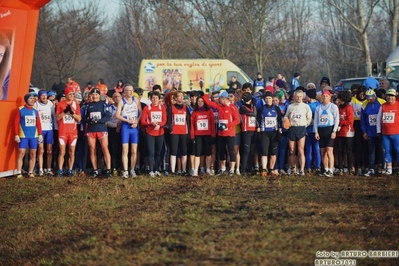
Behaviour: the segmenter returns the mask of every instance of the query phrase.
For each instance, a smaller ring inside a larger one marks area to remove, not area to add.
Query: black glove
[[[228,126],[224,123],[220,123],[218,129],[222,131],[224,131],[227,127]]]
[[[377,133],[377,138],[378,140],[382,140],[382,134],[381,133]]]
[[[90,124],[96,124],[98,122],[98,118],[97,117],[93,117],[90,122]]]
[[[71,111],[71,109],[70,105],[67,105],[63,112],[66,114]]]

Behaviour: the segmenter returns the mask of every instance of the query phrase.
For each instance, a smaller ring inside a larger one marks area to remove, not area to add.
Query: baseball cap
[[[373,91],[375,90],[370,89],[368,90],[367,90],[365,94],[366,98],[372,98],[376,96],[375,92]]]
[[[331,96],[333,94],[329,91],[331,90],[323,90],[322,95],[327,95]]]
[[[225,91],[224,91],[218,95],[218,98],[225,97],[223,98],[228,98],[228,93]]]
[[[390,95],[397,96],[397,93],[395,89],[391,88],[386,91],[386,95]]]

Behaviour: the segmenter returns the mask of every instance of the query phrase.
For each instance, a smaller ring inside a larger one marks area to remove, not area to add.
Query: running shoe
[[[131,177],[137,177],[135,170],[130,170],[130,173]]]
[[[151,177],[155,177],[155,173],[152,171],[150,171],[149,176]]]
[[[43,177],[45,173],[41,170],[39,172],[39,177]]]
[[[280,169],[279,171],[280,175],[288,175],[288,174],[284,169]]]
[[[122,174],[122,178],[129,178],[129,173],[126,169]]]
[[[374,174],[374,169],[372,169],[368,170],[365,174],[364,172],[364,176],[369,177],[369,176],[373,176]]]
[[[263,169],[262,172],[261,176],[263,177],[267,177],[268,174],[266,169]]]
[[[328,170],[329,171],[325,171],[324,176],[328,177],[332,177],[333,175],[332,171]]]
[[[159,171],[155,171],[154,175],[155,173],[155,176],[162,176],[162,175]]]
[[[304,171],[300,170],[299,169],[298,175],[301,176],[305,176],[305,175]]]

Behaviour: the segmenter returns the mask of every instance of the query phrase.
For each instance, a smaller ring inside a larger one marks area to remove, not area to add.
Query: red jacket
[[[234,105],[235,104],[230,104],[224,105],[210,101],[208,95],[204,95],[204,100],[207,105],[214,108],[218,110],[219,124],[221,123],[225,123],[227,127],[225,130],[218,130],[218,136],[226,136],[235,137],[236,135],[235,130],[235,126],[239,124],[240,120],[238,110]]]
[[[339,105],[339,115],[340,119],[339,126],[341,129],[337,132],[337,136],[344,137],[354,137],[354,125],[353,127],[354,121],[354,110],[352,104],[348,104],[344,107],[340,107]]]
[[[164,126],[166,125],[167,119],[166,110],[165,106],[161,105],[155,106],[151,104],[152,105],[145,106],[142,113],[141,120],[141,125],[145,127],[148,134],[152,136],[160,136],[164,134]],[[161,126],[159,130],[155,130],[155,126],[151,123],[153,122],[157,123]]]
[[[190,137],[192,140],[196,136],[202,136],[209,135],[213,137],[215,137],[214,115],[212,109],[207,109],[209,110],[196,110],[192,112],[191,117]]]

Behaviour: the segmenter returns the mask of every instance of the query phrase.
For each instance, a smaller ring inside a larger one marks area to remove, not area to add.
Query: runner
[[[141,125],[146,128],[147,138],[148,155],[149,171],[150,169],[149,175],[152,177],[157,176],[161,176],[160,170],[161,158],[161,152],[164,140],[164,127],[167,121],[166,108],[160,102],[160,92],[152,92],[151,99],[151,104],[144,107],[142,116],[141,117]]]
[[[187,151],[188,135],[190,131],[189,125],[191,124],[187,121],[190,121],[190,115],[187,107],[184,103],[184,93],[181,91],[176,91],[173,96],[175,103],[167,107],[168,127],[170,130],[170,163],[171,175],[175,175],[177,156],[180,148],[181,160],[181,173],[183,176],[187,174],[186,172],[187,166]]]
[[[288,173],[289,175],[297,173],[297,165],[299,162],[299,170],[298,175],[303,176],[305,175],[304,170],[305,165],[304,144],[305,146],[306,127],[311,124],[312,118],[312,112],[309,106],[301,101],[303,100],[304,92],[301,90],[296,90],[294,93],[294,102],[288,106],[284,119],[284,128],[289,129],[287,134],[289,141],[288,145],[289,147],[289,166]],[[296,155],[298,152],[298,157]]]
[[[262,176],[265,177],[268,175],[268,169],[269,169],[271,176],[279,176],[279,173],[277,169],[274,169],[276,161],[277,148],[279,140],[281,139],[282,129],[282,117],[281,112],[279,107],[273,104],[273,99],[271,91],[266,91],[264,95],[265,99],[264,104],[258,108],[257,113],[257,122],[259,126],[258,130],[261,144],[261,151],[262,155],[261,159],[262,167]]]
[[[399,115],[399,103],[396,99],[397,93],[395,89],[389,89],[386,93],[386,98],[387,102],[382,105],[379,110],[377,118],[377,134],[380,139],[382,133],[382,143],[383,143],[386,166],[386,175],[392,175],[392,154],[393,156],[392,146],[394,149],[396,154],[396,158],[399,158],[399,128],[397,124]]]
[[[335,104],[331,102],[331,92],[328,90],[324,90],[322,93],[322,104],[317,107],[315,111],[314,117],[313,126],[315,137],[319,142],[321,156],[325,172],[324,171],[324,175],[328,177],[333,177],[334,159],[334,152],[333,154],[334,141],[336,137],[339,124],[339,112],[338,108]]]
[[[75,93],[73,88],[67,87],[65,90],[65,95],[66,99],[62,101],[57,104],[56,113],[56,118],[58,122],[58,138],[59,144],[58,167],[59,167],[58,174],[59,178],[63,176],[63,170],[64,158],[66,151],[66,146],[68,145],[68,167],[67,176],[72,176],[73,175],[72,171],[75,159],[75,151],[78,135],[77,126],[77,122],[81,120],[80,108],[78,104],[74,98]]]
[[[122,165],[123,169],[122,178],[128,178],[129,176],[128,168],[129,162],[128,163],[129,144],[130,142],[130,149],[131,153],[130,162],[130,174],[133,178],[137,176],[134,170],[136,164],[137,152],[137,147],[139,139],[139,133],[138,124],[140,120],[142,111],[141,109],[141,105],[138,98],[133,96],[133,85],[126,85],[124,89],[124,96],[121,101],[119,101],[116,113],[116,117],[122,122],[121,131],[122,153]]]
[[[218,174],[221,175],[226,173],[226,147],[230,157],[230,166],[229,175],[233,177],[236,162],[236,158],[234,150],[235,134],[235,126],[239,124],[240,120],[238,111],[236,107],[230,103],[228,97],[228,93],[225,91],[219,94],[219,103],[211,102],[208,95],[205,95],[204,98],[205,103],[211,107],[217,109],[219,122],[218,127],[218,147],[220,163]]]
[[[52,165],[52,160],[53,138],[53,122],[55,118],[55,111],[54,106],[52,102],[48,100],[47,90],[40,90],[38,94],[40,99],[35,103],[35,107],[38,111],[40,116],[40,120],[42,129],[43,141],[38,143],[38,156],[39,172],[39,176],[50,175],[48,176],[53,176]],[[43,163],[44,147],[46,147],[46,164],[47,168],[43,171]]]
[[[25,105],[18,108],[16,114],[14,122],[14,131],[15,135],[14,139],[19,145],[18,155],[17,160],[17,178],[23,178],[22,171],[23,159],[25,155],[27,149],[29,146],[29,162],[28,177],[35,177],[33,172],[36,161],[36,154],[38,142],[42,142],[43,141],[41,125],[40,118],[39,114],[37,110],[33,108],[35,102],[34,98],[32,94],[26,94],[24,97]]]
[[[111,115],[109,109],[107,105],[104,101],[100,101],[100,95],[101,93],[99,89],[96,88],[91,90],[90,95],[91,93],[92,100],[87,106],[85,112],[84,121],[87,125],[87,136],[88,144],[90,152],[90,157],[93,168],[93,177],[98,177],[100,174],[100,169],[98,169],[96,147],[96,140],[99,140],[105,163],[106,167],[105,176],[111,177],[111,159],[108,147],[108,133],[106,124],[110,119]]]
[[[205,155],[206,157],[205,161],[206,169],[206,174],[211,174],[210,170],[211,162],[211,138],[215,136],[214,119],[214,115],[212,109],[207,105],[206,105],[202,96],[197,97],[193,112],[191,116],[191,120],[190,139],[194,140],[195,150],[194,171],[193,176],[198,176],[198,174],[200,163],[200,156]]]

